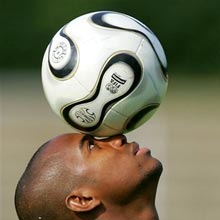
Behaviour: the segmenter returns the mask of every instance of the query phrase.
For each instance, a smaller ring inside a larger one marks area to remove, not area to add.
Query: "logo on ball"
[[[111,77],[111,79],[109,83],[107,84],[106,85],[106,89],[110,91],[110,93],[114,94],[118,92],[118,90],[120,87],[122,85],[126,83],[126,80],[121,78],[122,77],[117,74],[118,73],[113,73]]]
[[[81,108],[75,112],[75,114],[76,118],[82,122],[83,123],[89,124],[94,122],[96,118],[96,116],[94,112],[90,112],[90,109],[86,108]]]
[[[55,63],[57,63],[61,62],[66,55],[67,53],[67,47],[66,43],[62,42],[60,42],[54,49],[52,52],[52,61]]]

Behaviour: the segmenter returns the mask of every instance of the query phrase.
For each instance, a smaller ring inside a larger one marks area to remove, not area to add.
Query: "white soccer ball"
[[[138,20],[125,14],[109,11],[100,11],[92,13],[86,14],[71,21],[60,29],[52,39],[45,52],[42,64],[42,81],[45,94],[48,101],[51,107],[56,114],[78,131],[100,137],[110,136],[128,132],[137,128],[147,121],[158,108],[166,92],[168,81],[166,56],[162,47],[158,39],[150,29]]]

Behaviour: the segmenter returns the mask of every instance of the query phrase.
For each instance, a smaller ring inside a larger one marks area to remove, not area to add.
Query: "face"
[[[119,135],[102,140],[98,140],[89,135],[75,134],[69,134],[64,138],[59,146],[66,150],[65,161],[66,165],[72,169],[74,168],[74,172],[90,179],[90,186],[96,190],[97,196],[114,200],[118,200],[130,195],[143,181],[151,181],[151,176],[161,168],[161,165],[159,161],[151,156],[151,151],[147,148],[142,148],[135,142],[128,143],[125,136]]]

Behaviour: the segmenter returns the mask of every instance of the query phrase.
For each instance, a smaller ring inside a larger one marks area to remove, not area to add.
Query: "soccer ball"
[[[138,20],[125,14],[111,11],[99,11],[83,15],[71,21],[60,29],[52,39],[45,52],[42,64],[42,81],[45,94],[48,101],[51,107],[56,114],[79,132],[89,134],[98,137],[104,137],[128,132],[137,128],[147,121],[158,108],[166,92],[168,81],[166,56],[162,47],[158,39],[150,29]]]

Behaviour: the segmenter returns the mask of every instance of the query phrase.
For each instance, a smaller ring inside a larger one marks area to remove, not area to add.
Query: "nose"
[[[105,139],[101,140],[97,140],[99,143],[104,145],[107,146],[117,149],[121,149],[124,145],[125,144],[127,143],[127,140],[125,136],[123,135],[114,135],[116,136],[109,137]]]

